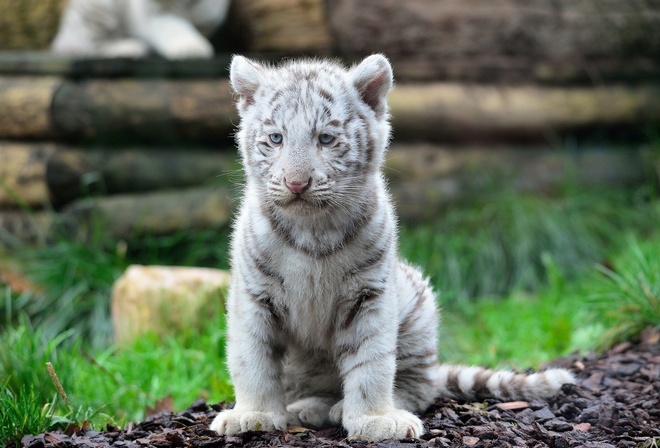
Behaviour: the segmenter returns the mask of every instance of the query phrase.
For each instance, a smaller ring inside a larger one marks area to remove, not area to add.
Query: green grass
[[[444,361],[522,368],[534,367],[572,350],[595,348],[610,328],[619,328],[610,341],[632,336],[646,325],[659,325],[658,302],[660,233],[655,229],[660,216],[659,202],[624,193],[605,195],[571,193],[561,197],[541,199],[523,196],[504,195],[492,201],[450,209],[437,222],[404,227],[401,232],[401,253],[430,276],[444,308],[440,355]],[[200,397],[213,402],[232,399],[232,391],[224,363],[224,317],[215,315],[202,327],[166,339],[148,335],[122,349],[110,345],[109,298],[111,285],[129,263],[227,267],[228,228],[202,232],[182,232],[174,235],[116,242],[98,239],[84,244],[63,239],[45,247],[21,251],[20,257],[32,281],[41,286],[38,291],[18,293],[6,286],[0,290],[0,308],[6,326],[0,334],[0,383],[5,385],[0,415],[11,415],[11,406],[22,408],[41,425],[52,424],[45,416],[100,428],[108,422],[119,425],[144,418],[147,409],[172,397],[174,410],[181,410]],[[68,396],[69,406],[54,398],[56,391],[44,366],[51,361]],[[18,431],[39,432],[21,426],[12,418]],[[613,267],[610,272],[598,267],[600,263]]]
[[[34,386],[23,385],[16,391],[6,384],[0,385],[0,446],[5,447],[15,446],[19,448],[21,439],[25,434],[38,434],[52,427],[56,422],[54,414],[54,399],[50,402],[43,402],[42,393],[36,392]]]
[[[575,278],[595,263],[602,261],[622,244],[621,234],[631,227],[642,233],[651,232],[660,216],[660,212],[647,201],[623,192],[611,192],[597,195],[593,193],[572,193],[556,198],[543,198],[506,194],[481,204],[455,207],[447,211],[433,223],[402,227],[400,239],[401,252],[404,257],[419,265],[431,279],[445,304],[496,296],[505,296],[514,290],[533,291],[547,283],[547,270],[542,257],[549,257],[567,279]]]
[[[149,264],[214,267],[224,269],[228,268],[228,227],[192,232],[181,232],[165,236],[148,236],[130,241],[108,241],[101,236],[86,242],[63,239],[42,247],[22,248],[17,256],[25,267],[28,277],[42,289],[31,293],[13,294],[6,290],[4,300],[0,300],[0,313],[4,315],[7,323],[15,322],[20,314],[27,314],[35,326],[40,326],[49,338],[68,330],[73,330],[78,338],[83,339],[93,347],[100,348],[108,346],[112,338],[110,319],[109,299],[112,285],[129,264]]]
[[[591,295],[591,305],[605,323],[608,329],[604,334],[600,346],[607,346],[637,337],[647,327],[660,328],[660,237],[641,240],[631,234],[626,240],[626,247],[618,257],[612,261],[609,267],[599,266],[599,275],[594,283]]]
[[[172,397],[174,409],[183,409],[200,397],[214,402],[232,399],[232,390],[224,363],[224,317],[218,316],[201,329],[161,340],[156,335],[146,335],[130,346],[119,349],[115,347],[89,353],[80,340],[66,343],[73,332],[62,333],[52,340],[44,340],[42,332],[24,320],[21,324],[7,330],[0,337],[0,376],[9,391],[18,390],[24,394],[26,387],[41,385],[39,390],[29,390],[30,399],[40,406],[50,402],[57,389],[52,383],[46,367],[46,362],[51,362],[66,394],[68,405],[62,401],[48,414],[64,421],[80,424],[84,422],[99,428],[109,423],[122,425],[129,421],[139,421],[145,417],[148,408]],[[10,402],[0,402],[0,416],[11,411]]]
[[[446,361],[522,368],[539,366],[545,362],[572,352],[608,347],[617,342],[634,339],[647,327],[660,327],[660,231],[651,236],[631,235],[626,238],[624,247],[610,258],[611,269],[596,263],[579,277],[569,282],[549,257],[544,257],[550,280],[533,295],[518,290],[503,298],[484,299],[474,302],[462,302],[448,307],[443,315],[444,326],[440,341],[441,358]]]

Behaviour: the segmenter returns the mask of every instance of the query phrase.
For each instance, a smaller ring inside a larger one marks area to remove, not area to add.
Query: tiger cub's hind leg
[[[289,426],[299,426],[318,429],[333,423],[330,418],[330,411],[337,402],[337,398],[325,397],[305,397],[287,405],[288,421]]]
[[[418,413],[424,411],[438,396],[436,381],[438,365],[437,342],[437,330],[439,319],[435,295],[427,280],[418,269],[404,262],[400,262],[397,271],[397,289],[399,297],[399,321],[397,339],[396,371],[394,389],[395,403],[396,407]]]
[[[309,353],[303,350],[292,350],[289,355],[285,364],[284,372],[287,403],[288,422],[289,426],[300,426],[312,428],[320,428],[331,423],[329,416],[331,408],[338,402],[341,396],[341,384],[333,364],[328,357],[317,354]]]

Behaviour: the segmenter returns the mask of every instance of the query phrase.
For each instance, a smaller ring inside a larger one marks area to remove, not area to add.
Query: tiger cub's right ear
[[[261,73],[263,68],[260,64],[242,56],[237,55],[233,57],[230,68],[230,81],[232,88],[240,97],[237,107],[241,112],[254,103],[254,96],[261,82]]]

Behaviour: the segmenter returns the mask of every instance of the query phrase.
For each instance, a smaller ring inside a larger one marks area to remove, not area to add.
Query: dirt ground
[[[556,398],[548,402],[524,402],[502,403],[494,400],[480,403],[469,403],[440,399],[423,414],[427,432],[420,440],[387,441],[372,443],[348,440],[341,427],[314,431],[303,428],[291,428],[286,432],[250,432],[231,437],[220,436],[208,429],[208,425],[224,404],[208,405],[200,400],[182,413],[165,412],[151,416],[141,423],[129,425],[122,430],[95,431],[89,430],[70,435],[55,432],[23,437],[22,446],[29,448],[101,448],[105,447],[132,448],[152,447],[161,448],[264,447],[268,446],[323,447],[582,447],[590,448],[621,447],[652,448],[660,447],[660,332],[646,331],[640,343],[622,343],[599,355],[575,356],[555,361],[551,365],[571,368],[580,379],[576,386],[566,386]]]

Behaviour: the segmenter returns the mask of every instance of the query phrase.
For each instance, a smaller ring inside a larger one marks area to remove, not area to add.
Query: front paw
[[[223,411],[214,419],[209,428],[223,435],[231,436],[237,433],[254,430],[255,431],[267,431],[282,430],[286,429],[287,423],[287,415],[282,413],[249,411],[241,411],[233,409]]]
[[[418,438],[424,433],[423,425],[420,419],[412,413],[402,410],[394,410],[382,415],[366,415],[354,417],[344,415],[343,424],[351,438],[360,439],[371,441],[379,441],[387,439],[395,439]]]

